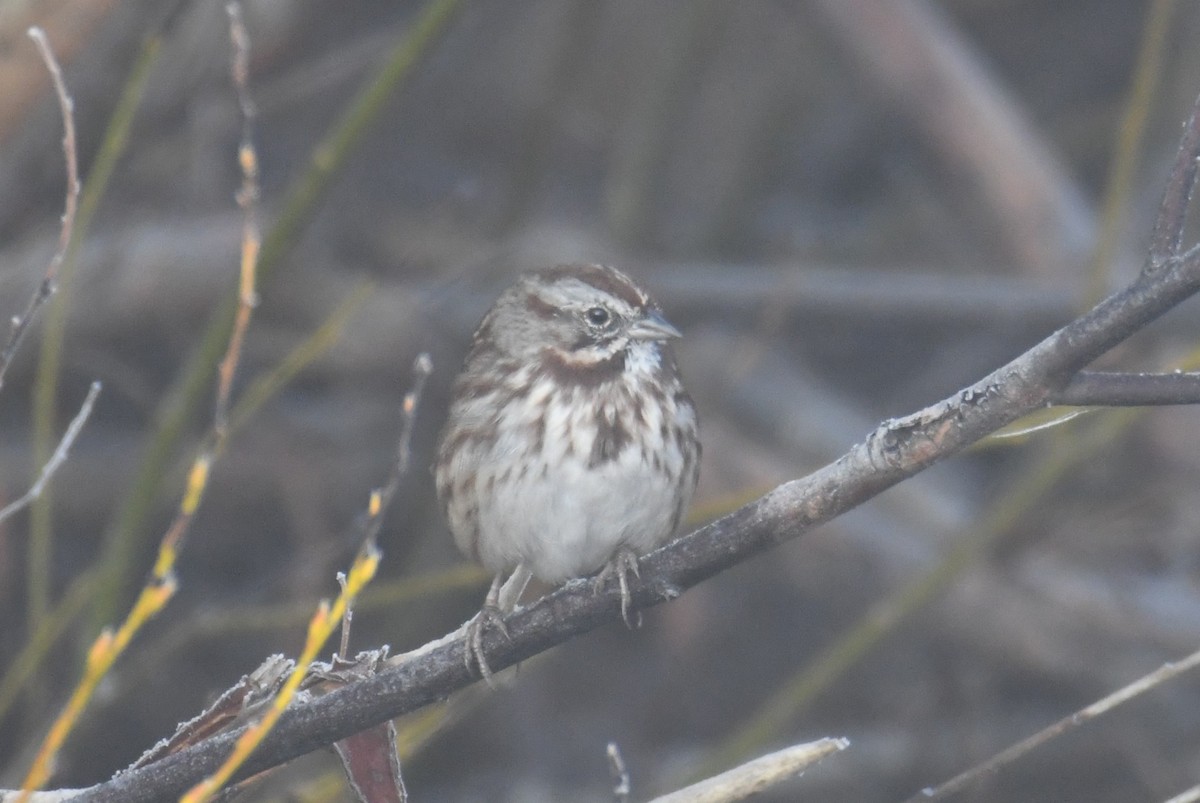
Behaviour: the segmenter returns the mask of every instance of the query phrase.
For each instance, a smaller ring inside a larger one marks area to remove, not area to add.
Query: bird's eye
[[[609,311],[601,306],[596,306],[586,310],[585,317],[588,323],[596,327],[602,327],[608,324],[611,318]]]

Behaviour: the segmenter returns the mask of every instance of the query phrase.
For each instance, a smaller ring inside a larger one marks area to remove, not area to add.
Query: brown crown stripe
[[[636,309],[646,307],[647,299],[642,292],[620,273],[606,266],[591,264],[587,265],[561,265],[539,273],[546,281],[555,282],[564,279],[576,279],[620,299]]]

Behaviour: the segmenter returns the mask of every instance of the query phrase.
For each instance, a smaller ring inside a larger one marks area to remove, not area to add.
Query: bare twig
[[[44,488],[68,456],[69,451],[90,415],[97,397],[101,389],[101,382],[95,381],[91,385],[83,403],[68,427],[50,459],[42,468],[39,477],[26,493],[0,510],[0,523],[39,498]]]
[[[842,738],[825,738],[810,743],[792,746],[755,759],[716,776],[654,799],[651,803],[725,803],[744,799],[791,778],[830,755],[846,749],[850,742]]]
[[[396,454],[386,485],[373,493],[373,500],[365,528],[364,543],[374,543],[382,524],[382,516],[399,488],[401,481],[408,471],[411,455],[411,440],[417,409],[427,380],[433,369],[432,358],[426,353],[420,353],[414,362],[412,370],[413,374],[412,386],[402,400],[402,417],[401,432],[398,442]]]
[[[1075,729],[1120,705],[1182,674],[1200,666],[1200,650],[1178,662],[1167,664],[1094,703],[1064,718],[939,786],[925,789],[912,797],[907,803],[917,803],[921,801],[942,800],[999,771],[1019,758],[1047,742]]]
[[[228,3],[227,10],[230,20],[230,36],[233,47],[231,66],[232,79],[242,115],[242,132],[238,150],[238,159],[242,174],[242,184],[236,198],[243,213],[243,226],[237,312],[224,356],[218,367],[218,383],[214,422],[218,441],[222,441],[227,433],[229,402],[233,379],[242,350],[242,345],[252,312],[257,303],[256,285],[261,236],[257,219],[259,192],[258,158],[253,139],[256,110],[248,89],[250,39],[244,25],[239,3]]]
[[[614,780],[613,799],[617,803],[627,803],[631,792],[631,785],[630,776],[617,743],[609,742],[606,748],[606,754],[609,764],[610,773]]]
[[[1199,167],[1196,154],[1200,149],[1200,128],[1194,115],[1185,126],[1183,135],[1161,204],[1150,243],[1145,271],[1154,271],[1162,268],[1167,261],[1178,257]]]
[[[59,65],[41,28],[34,27],[29,29],[28,34],[34,41],[50,73],[59,104],[64,127],[63,146],[67,176],[65,205],[58,246],[38,287],[23,313],[13,318],[9,340],[0,355],[0,387],[2,387],[7,369],[22,341],[35,314],[54,292],[58,270],[70,244],[80,190],[76,151],[76,138],[73,114],[73,102],[67,91]]]
[[[1196,785],[1168,799],[1163,803],[1195,803],[1200,800],[1200,785]]]

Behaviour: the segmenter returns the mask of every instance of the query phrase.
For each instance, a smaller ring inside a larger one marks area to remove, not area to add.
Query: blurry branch
[[[810,531],[1045,404],[1085,366],[1200,289],[1200,246],[1184,251],[1180,248],[1200,156],[1200,99],[1188,121],[1158,217],[1147,262],[1135,281],[1002,367],[938,403],[901,419],[886,421],[836,461],[806,477],[783,484],[756,501],[643,557],[640,577],[629,589],[638,607],[649,607],[676,598],[686,589],[746,559]],[[457,632],[411,653],[394,657],[383,671],[290,709],[240,772],[246,777],[378,723],[429,704],[475,681],[464,661],[464,644]],[[612,586],[597,595],[587,580],[576,580],[506,617],[508,636],[489,630],[482,643],[494,671],[504,668],[620,617],[620,596]],[[129,771],[80,795],[79,801],[149,801],[170,797],[212,770],[239,735],[235,732],[214,737],[145,767]]]
[[[807,6],[826,22],[859,72],[887,102],[889,107],[929,144],[931,152],[970,187],[982,203],[1012,262],[1027,275],[1061,278],[1064,268],[1079,264],[1095,237],[1095,219],[1081,191],[1023,112],[974,52],[942,10],[928,0],[815,0]]]
[[[440,39],[462,0],[431,0],[406,36],[400,40],[379,72],[356,96],[325,138],[314,148],[307,170],[290,186],[281,213],[264,240],[258,266],[259,282],[266,283],[297,241],[331,183],[364,134],[383,109],[388,99],[410,78],[419,62]],[[236,312],[236,302],[231,298],[214,312],[198,346],[156,414],[155,427],[129,493],[107,537],[102,560],[104,587],[93,610],[100,622],[112,616],[132,573],[134,560],[148,518],[159,493],[167,465],[188,422],[192,419],[222,352]]]
[[[42,30],[34,26],[27,32],[36,45],[50,73],[60,108],[64,128],[63,147],[66,169],[66,197],[58,246],[49,263],[43,278],[22,314],[12,317],[10,337],[0,354],[0,388],[2,388],[6,372],[37,311],[54,293],[59,269],[71,240],[80,189],[77,164],[76,139],[73,111],[73,102],[66,89],[60,68]]]
[[[1002,751],[991,758],[936,787],[923,790],[909,799],[906,803],[934,800],[943,800],[998,772],[1016,760],[1053,739],[1070,732],[1117,707],[1195,668],[1200,665],[1200,650],[1177,662],[1167,664],[1092,704],[1058,721],[1041,731]]]
[[[777,785],[799,774],[828,756],[846,749],[850,744],[848,740],[841,738],[824,738],[813,742],[785,748],[753,760],[713,777],[668,794],[656,798],[650,803],[725,803],[744,799]]]
[[[51,458],[42,468],[39,476],[35,482],[23,496],[0,509],[0,522],[2,522],[38,498],[49,481],[68,456],[69,451],[90,415],[96,398],[100,392],[101,384],[96,380],[91,386],[77,414],[68,427]]]

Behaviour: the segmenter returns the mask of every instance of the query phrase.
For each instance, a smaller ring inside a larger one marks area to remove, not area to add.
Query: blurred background
[[[882,420],[929,405],[1011,358],[1137,273],[1183,119],[1200,88],[1200,4],[1160,0],[777,0],[764,2],[248,0],[264,226],[273,249],[234,393],[241,399],[301,350],[311,356],[233,432],[178,566],[180,593],[120,660],[61,755],[55,787],[105,780],[275,651],[296,655],[316,600],[331,596],[358,543],[357,518],[389,470],[415,355],[428,350],[435,368],[415,423],[412,469],[383,527],[383,569],[356,616],[351,648],[411,649],[456,627],[478,609],[488,580],[459,557],[436,508],[428,467],[450,384],[479,315],[519,270],[579,260],[617,264],[649,287],[684,335],[680,363],[701,412],[705,450],[693,527],[835,458]],[[1199,645],[1200,411],[1096,411],[1061,427],[953,459],[826,526],[648,611],[640,631],[612,625],[527,662],[502,692],[470,692],[399,723],[408,789],[414,800],[611,801],[605,744],[621,746],[637,801],[789,743],[842,735],[852,746],[765,800],[895,801],[939,782]],[[63,201],[62,122],[27,26],[45,27],[75,100],[82,174],[96,205],[64,270],[62,292],[42,314],[0,393],[0,487],[7,502],[26,490],[94,378],[105,384],[93,418],[40,506],[0,527],[0,787],[14,787],[80,673],[83,650],[101,626],[125,616],[181,495],[185,470],[212,418],[211,371],[195,369],[204,333],[234,289],[240,228],[235,150],[242,122],[230,83],[228,24],[222,4],[139,0],[30,0],[0,8],[0,313],[20,312],[54,251]],[[1200,679],[1188,675],[1021,759],[962,800],[1163,801],[1200,777]],[[1193,305],[1167,317],[1104,361],[1133,371],[1188,366],[1200,335]],[[246,800],[350,800],[332,752],[298,760],[243,794]],[[400,70],[365,110],[328,178],[311,173],[315,149],[345,127],[355,97],[398,63]]]

